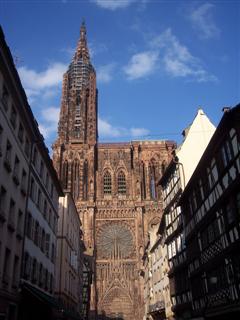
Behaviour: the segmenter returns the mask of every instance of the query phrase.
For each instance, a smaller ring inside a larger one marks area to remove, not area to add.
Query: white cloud
[[[49,107],[42,110],[41,111],[41,118],[42,118],[41,122],[39,126],[40,131],[43,135],[45,139],[49,137],[51,134],[56,132],[59,118],[59,115],[60,109],[56,107]]]
[[[98,120],[98,127],[99,135],[102,137],[120,137],[122,134],[122,128],[118,128],[114,127],[107,121],[100,118]]]
[[[95,3],[99,6],[99,7],[110,10],[114,10],[128,7],[128,6],[134,2],[136,1],[134,0],[90,0]]]
[[[215,6],[213,4],[209,3],[206,3],[202,4],[197,8],[192,11],[188,17],[192,23],[194,28],[196,28],[199,32],[199,34],[200,38],[207,39],[214,38],[219,36],[220,32],[219,28],[216,25],[213,18],[212,14],[212,10],[213,10]]]
[[[142,128],[131,128],[130,130],[131,136],[136,137],[140,137],[148,135],[150,133],[148,129]]]
[[[99,117],[98,122],[98,128],[100,137],[105,138],[115,138],[124,137],[141,138],[149,134],[149,130],[148,130],[144,128],[132,128],[128,129],[123,127],[120,127],[116,126],[116,127],[109,123],[110,122]]]
[[[215,76],[207,72],[202,65],[201,60],[191,54],[188,48],[184,45],[180,43],[176,36],[172,33],[171,29],[167,29],[158,36],[151,41],[151,45],[154,50],[158,50],[161,61],[160,61],[167,73],[173,77],[187,77],[192,80],[199,82],[216,81],[217,79]]]
[[[22,82],[27,94],[29,99],[33,98],[38,95],[43,93],[43,91],[52,88],[59,86],[62,80],[63,74],[66,70],[67,66],[66,65],[62,63],[57,62],[50,65],[49,66],[46,70],[39,72],[36,71],[25,66],[19,68],[18,71]]]
[[[154,51],[147,51],[135,54],[131,57],[130,61],[127,66],[124,67],[124,71],[126,74],[129,80],[131,80],[141,78],[146,76],[150,74],[154,71],[155,67],[158,57],[158,52]]]
[[[114,63],[111,63],[106,65],[100,66],[97,69],[97,78],[98,82],[107,83],[108,83],[112,80],[114,68]]]

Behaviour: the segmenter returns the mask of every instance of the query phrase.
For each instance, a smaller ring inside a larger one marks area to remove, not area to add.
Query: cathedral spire
[[[81,25],[80,32],[80,38],[78,42],[77,48],[75,53],[74,58],[75,61],[82,60],[85,62],[89,62],[90,60],[89,51],[87,45],[86,29],[85,22],[84,19]]]

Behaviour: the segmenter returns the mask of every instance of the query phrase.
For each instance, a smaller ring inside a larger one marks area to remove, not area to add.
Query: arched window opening
[[[72,180],[73,186],[72,184],[73,190],[73,196],[76,201],[79,197],[79,166],[80,168],[79,161],[76,159],[75,159],[72,165]]]
[[[141,165],[141,190],[142,198],[145,199],[146,199],[146,187],[145,172],[145,166],[143,162]]]
[[[84,163],[83,172],[83,200],[87,200],[88,196],[88,164],[87,159]]]
[[[112,192],[112,182],[111,175],[108,171],[106,172],[105,173],[103,179],[103,190],[104,194],[111,194]]]
[[[156,177],[155,173],[155,169],[154,165],[151,165],[149,170],[150,172],[150,193],[151,199],[156,199],[157,197],[156,192],[155,177],[156,179],[155,175]]]
[[[121,171],[118,175],[118,193],[121,194],[126,194],[126,179],[125,174]]]
[[[68,162],[66,159],[63,164],[63,168],[62,179],[62,185],[64,189],[67,189],[68,185]]]

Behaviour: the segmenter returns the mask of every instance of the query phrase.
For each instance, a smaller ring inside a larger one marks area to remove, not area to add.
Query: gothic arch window
[[[152,158],[149,169],[150,179],[150,194],[152,200],[153,198],[153,200],[157,198],[156,187],[156,175],[155,160],[153,159]]]
[[[80,167],[79,160],[77,159],[75,159],[72,164],[72,186],[73,196],[75,200],[77,200],[79,196],[79,171]]]
[[[142,198],[145,199],[146,197],[146,187],[145,172],[145,165],[142,161],[141,166],[141,190]]]
[[[111,194],[112,192],[112,180],[111,175],[109,171],[107,171],[104,173],[103,180],[103,193],[107,195],[107,194]]]
[[[62,180],[63,189],[64,188],[66,189],[68,186],[68,162],[66,159],[63,164]]]
[[[83,168],[83,200],[87,200],[88,196],[88,164],[87,160],[85,160]]]
[[[126,179],[125,175],[123,171],[120,171],[117,178],[118,188],[118,193],[121,194],[126,194]]]

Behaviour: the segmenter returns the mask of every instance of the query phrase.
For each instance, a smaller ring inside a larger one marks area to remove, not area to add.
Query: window
[[[18,186],[19,182],[19,170],[20,162],[17,156],[15,156],[14,166],[13,173],[13,179],[14,181]]]
[[[35,201],[35,182],[33,178],[31,178],[30,187],[30,196],[33,201]]]
[[[240,191],[236,196],[236,202],[237,212],[240,217]]]
[[[27,236],[30,240],[32,237],[32,229],[33,219],[31,213],[28,212],[27,216],[26,231]]]
[[[17,227],[17,231],[18,235],[21,235],[22,237],[23,231],[23,213],[20,209],[18,212]]]
[[[15,227],[15,201],[12,199],[10,199],[9,212],[8,221],[8,225],[11,229],[12,231]]]
[[[42,278],[43,280],[43,268],[42,263],[40,263],[39,268],[39,286],[41,287],[43,283]]]
[[[126,181],[125,174],[121,171],[118,175],[118,193],[121,194],[126,194]]]
[[[49,183],[49,174],[47,172],[46,177],[46,187],[48,191]]]
[[[25,153],[27,156],[28,158],[30,154],[30,144],[28,139],[26,136],[25,141]]]
[[[27,189],[27,175],[25,170],[23,168],[22,172],[21,187],[21,191],[23,195],[26,195]]]
[[[232,147],[234,155],[235,157],[240,151],[240,145],[239,141],[237,137],[236,130],[233,128],[232,128],[229,133],[230,135]]]
[[[83,200],[87,200],[88,194],[88,163],[85,159],[83,170]],[[90,190],[91,192],[91,187]]]
[[[33,157],[32,160],[35,167],[37,163],[37,150],[38,149],[34,148],[33,153]]]
[[[1,187],[0,194],[0,220],[4,222],[6,219],[6,211],[5,213],[6,206],[5,208],[6,204],[6,189],[3,187]]]
[[[39,244],[39,224],[36,220],[35,227],[34,242],[38,247]]]
[[[226,215],[228,223],[231,224],[233,221],[234,223],[235,218],[234,211],[231,203],[228,203],[226,206],[225,211],[226,209]]]
[[[47,211],[47,202],[45,198],[44,202],[43,211],[43,215],[46,219]]]
[[[66,159],[63,164],[63,168],[62,181],[63,188],[67,188],[68,186],[68,163]]]
[[[47,257],[49,257],[50,243],[50,234],[46,234],[45,241],[45,253]]]
[[[24,278],[27,279],[30,277],[31,271],[32,260],[27,251],[26,253],[25,251],[24,256]]]
[[[9,109],[8,108],[9,97],[9,93],[6,87],[4,85],[3,87],[2,98],[2,102],[4,106],[5,110]]]
[[[6,150],[5,155],[4,164],[6,168],[10,173],[11,170],[11,159],[12,151],[12,147],[11,143],[7,140]]]
[[[103,179],[103,190],[104,194],[111,194],[112,192],[112,188],[111,175],[108,171],[106,172],[105,173]]]
[[[14,106],[12,106],[11,114],[10,117],[10,121],[14,129],[16,126],[17,115],[16,110]]]
[[[24,131],[24,130],[22,125],[20,122],[18,132],[18,138],[22,144],[23,141]]]
[[[55,258],[55,247],[53,243],[52,244],[51,256],[51,260],[54,264]]]
[[[19,277],[18,279],[19,269],[19,257],[15,255],[14,260],[13,272],[12,277],[13,281],[12,279],[12,287],[17,288],[18,286],[18,281]]]
[[[223,145],[221,150],[222,154],[222,158],[224,166],[225,168],[228,165],[232,158],[232,154],[230,144],[228,140],[226,140]]]
[[[41,249],[44,253],[45,247],[45,233],[44,229],[42,229],[41,244]]]
[[[53,189],[54,191],[53,183],[51,183],[51,197],[53,200]]]
[[[37,203],[36,204],[39,209],[40,211],[41,209],[42,195],[42,193],[40,189],[38,190]]]
[[[3,130],[2,126],[0,124],[0,158],[2,155],[2,144]]]
[[[5,256],[4,263],[2,279],[3,283],[8,284],[10,279],[9,278],[10,264],[11,252],[7,247],[5,251]]]
[[[40,169],[39,174],[41,178],[43,177],[44,165],[42,160],[41,159],[40,165]]]
[[[32,267],[32,271],[31,280],[34,284],[36,282],[37,278],[37,262],[35,258],[33,260]]]

